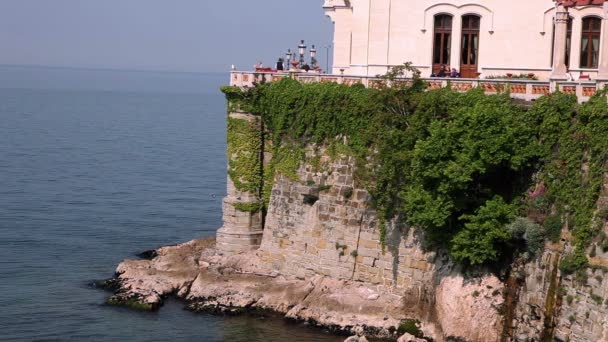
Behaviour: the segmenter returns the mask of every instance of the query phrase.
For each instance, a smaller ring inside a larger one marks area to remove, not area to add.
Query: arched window
[[[433,72],[438,73],[442,65],[450,63],[451,38],[452,26],[452,16],[448,15],[436,15],[434,23],[434,37],[433,60]]]
[[[460,73],[462,77],[471,78],[476,78],[478,74],[479,38],[480,34],[480,17],[475,15],[466,15],[462,17],[462,30],[461,53],[461,60]]]
[[[601,19],[594,17],[583,18],[582,37],[581,41],[580,66],[582,68],[597,68],[598,66],[599,47],[600,43],[601,27]]]

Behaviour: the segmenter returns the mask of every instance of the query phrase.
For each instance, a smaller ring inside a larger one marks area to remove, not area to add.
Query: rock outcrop
[[[405,322],[416,322],[426,337],[441,341],[447,338],[472,341],[496,341],[502,330],[499,309],[502,303],[503,284],[496,277],[489,274],[463,276],[444,254],[423,250],[420,235],[414,230],[393,222],[386,237],[386,245],[382,246],[375,212],[370,208],[368,192],[355,186],[351,159],[346,158],[333,161],[324,160],[328,168],[322,172],[314,171],[310,165],[302,165],[298,172],[301,183],[279,175],[275,180],[266,221],[262,244],[259,250],[226,255],[214,248],[212,240],[196,240],[177,246],[160,248],[152,260],[126,260],[117,267],[118,291],[108,302],[152,309],[160,306],[164,297],[174,295],[187,301],[190,310],[232,314],[254,310],[271,310],[284,314],[287,318],[306,321],[326,327],[337,332],[395,339],[399,337],[399,327]],[[308,196],[315,196],[314,204],[304,199]]]

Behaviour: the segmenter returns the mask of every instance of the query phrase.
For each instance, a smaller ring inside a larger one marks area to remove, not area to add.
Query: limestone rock
[[[481,278],[466,279],[460,274],[453,274],[442,279],[436,290],[436,309],[439,323],[445,336],[451,336],[473,341],[499,341],[502,330],[502,318],[497,309],[504,301],[502,294],[504,285],[495,275],[486,275]]]
[[[350,337],[349,337],[343,342],[368,342],[367,338],[364,336],[359,336],[355,335]]]
[[[400,337],[399,338],[397,341],[398,342],[426,342],[426,340],[419,338],[416,337],[408,333],[406,333]]]

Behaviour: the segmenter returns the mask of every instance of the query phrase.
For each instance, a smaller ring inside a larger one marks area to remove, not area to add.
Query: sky
[[[0,0],[0,65],[29,65],[86,68],[202,72],[227,71],[233,63],[239,70],[251,69],[258,59],[266,65],[274,64],[278,57],[284,56],[287,48],[295,49],[301,39],[306,39],[306,45],[317,44],[319,62],[324,67],[326,63],[326,46],[332,43],[333,26],[322,10],[323,0],[216,0]]]

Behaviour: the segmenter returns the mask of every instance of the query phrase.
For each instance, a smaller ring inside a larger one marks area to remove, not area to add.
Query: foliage
[[[558,215],[548,217],[544,223],[544,227],[547,232],[548,238],[553,242],[557,242],[560,240],[561,232],[563,225],[562,218]]]
[[[577,271],[585,269],[588,264],[588,260],[584,254],[577,250],[576,252],[566,255],[562,260],[560,264],[560,271],[565,274],[568,275],[575,273]]]
[[[407,333],[414,336],[418,338],[422,338],[423,337],[423,333],[418,326],[419,322],[416,320],[405,320],[400,323],[400,324],[397,330],[398,334],[401,335]]]
[[[547,197],[557,211],[567,216],[576,249],[573,255],[564,258],[563,269],[569,273],[586,266],[587,260],[584,251],[598,231],[598,219],[593,219],[603,180],[603,176],[606,172],[606,161],[608,149],[608,138],[604,133],[608,127],[608,104],[606,100],[606,90],[599,92],[586,103],[582,105],[577,105],[575,96],[558,93],[543,97],[530,112],[531,116],[539,126],[539,140],[542,145],[544,160],[542,179],[547,185]],[[556,218],[552,228],[547,227],[553,237],[557,238],[558,223]]]
[[[261,192],[267,207],[275,173],[296,180],[299,164],[305,159],[304,148],[311,144],[324,145],[332,158],[346,154],[356,159],[356,186],[365,188],[370,192],[373,206],[377,211],[382,237],[386,233],[383,227],[397,217],[405,219],[406,223],[424,230],[427,244],[446,247],[454,258],[464,263],[476,265],[496,262],[509,255],[523,239],[529,255],[541,249],[544,235],[555,241],[559,240],[562,227],[561,217],[567,218],[576,247],[572,256],[567,256],[562,263],[563,269],[572,272],[588,265],[584,251],[598,231],[598,224],[607,214],[595,211],[608,158],[608,105],[603,91],[582,105],[578,105],[575,96],[558,93],[542,97],[529,109],[514,105],[507,94],[485,95],[479,88],[463,93],[450,89],[426,90],[425,84],[410,65],[404,65],[383,76],[374,88],[327,83],[303,84],[288,78],[243,90],[232,88],[223,89],[232,106],[261,117],[265,132],[231,145],[236,139],[229,124],[229,148],[239,157],[230,166],[231,179],[242,188]],[[262,148],[273,155],[272,162],[262,168],[247,152]],[[515,218],[526,215],[538,223],[544,223],[544,228],[532,222]],[[414,77],[406,82],[401,78],[406,74]],[[246,136],[249,128],[240,124]]]
[[[241,212],[256,213],[262,210],[263,206],[263,202],[250,202],[246,203],[234,203],[233,205],[235,209],[241,211]]]
[[[525,242],[525,252],[526,256],[531,257],[535,256],[543,247],[545,236],[545,228],[525,217],[518,217],[506,227],[510,233],[512,238],[517,241],[521,241]]]
[[[533,74],[522,73],[518,74],[512,74],[511,76],[507,75],[493,75],[485,77],[485,79],[521,79],[534,80],[538,80],[538,77]]]
[[[260,192],[262,188],[262,167],[260,153],[262,142],[261,133],[255,122],[251,122],[245,119],[228,117],[228,150],[229,166],[228,173],[237,190],[250,192],[256,194]]]
[[[513,219],[515,210],[513,206],[506,204],[500,196],[488,201],[476,211],[475,215],[462,215],[461,220],[465,221],[464,228],[457,233],[453,239],[451,248],[452,254],[457,261],[464,262],[473,265],[479,265],[491,260],[497,260],[500,252],[504,248],[503,245],[512,237],[504,226]]]

